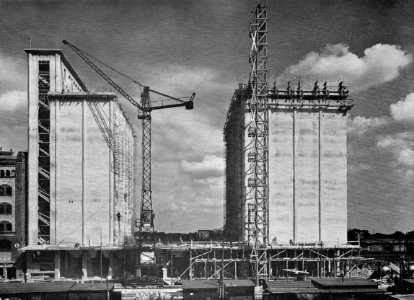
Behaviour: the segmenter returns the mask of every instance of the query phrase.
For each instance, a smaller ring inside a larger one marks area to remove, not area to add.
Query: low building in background
[[[26,244],[26,229],[25,225],[26,207],[26,162],[27,152],[19,152],[15,156],[13,150],[5,151],[0,148],[0,276],[4,279],[23,278],[24,262],[19,257],[20,253],[18,250]]]

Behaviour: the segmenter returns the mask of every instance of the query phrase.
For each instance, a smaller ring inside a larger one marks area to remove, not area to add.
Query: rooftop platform
[[[32,49],[27,49],[23,50],[29,55],[46,56],[51,56],[58,55],[62,58],[61,59],[64,64],[75,78],[83,90],[87,90],[87,89],[85,85],[76,72],[72,67],[63,53],[61,49],[46,49],[34,48]]]
[[[80,92],[67,91],[58,93],[54,92],[49,92],[48,95],[49,99],[52,100],[69,101],[82,99],[91,100],[101,100],[99,101],[106,100],[111,100],[117,97],[115,93],[109,92]]]

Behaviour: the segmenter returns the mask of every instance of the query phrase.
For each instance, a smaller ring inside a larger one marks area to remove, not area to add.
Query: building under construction
[[[66,59],[61,50],[30,49],[26,51],[28,58],[28,131],[28,210],[27,226],[28,230],[27,263],[28,273],[47,271],[62,272],[68,277],[76,277],[76,273],[87,278],[87,270],[102,275],[102,264],[108,271],[108,263],[111,259],[107,252],[102,258],[102,249],[115,249],[126,244],[132,235],[132,219],[134,215],[134,191],[135,136],[133,128],[126,117],[114,94],[110,93],[90,93]],[[101,249],[100,264],[96,250]]]
[[[347,92],[342,85],[330,91],[326,86],[320,89],[316,82],[313,90],[302,90],[300,86],[280,90],[276,88],[268,89],[267,117],[268,199],[268,243],[274,245],[321,243],[325,245],[339,245],[347,242],[347,118],[346,111],[352,107],[351,100],[347,100]],[[257,134],[251,125],[251,114],[247,107],[250,92],[247,85],[240,85],[235,92],[231,102],[224,130],[224,138],[226,145],[226,184],[225,231],[229,239],[236,241],[245,241],[249,211],[245,199],[245,192],[252,183],[248,181],[250,161],[257,157],[251,146],[251,136]]]
[[[246,244],[251,247],[250,260],[257,280],[294,274],[324,276],[344,274],[350,270],[351,257],[355,258],[358,248],[347,244],[347,113],[353,105],[346,88],[342,82],[333,87],[315,82],[313,86],[305,88],[299,81],[294,87],[289,81],[284,89],[275,85],[269,87],[267,80],[267,46],[267,5],[258,4],[253,21],[250,25],[250,35],[252,42],[249,59],[251,70],[248,84],[240,84],[231,101],[224,128],[224,138],[226,149],[226,188],[224,232],[228,239]]]

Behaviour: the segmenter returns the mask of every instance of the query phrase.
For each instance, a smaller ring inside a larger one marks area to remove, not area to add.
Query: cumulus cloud
[[[288,67],[276,81],[283,83],[293,77],[298,77],[304,79],[326,81],[333,83],[344,80],[352,92],[358,92],[394,79],[399,75],[401,69],[405,67],[412,62],[412,56],[405,51],[399,46],[380,43],[364,50],[364,55],[360,57],[350,51],[348,45],[344,44],[328,45],[319,53],[315,51],[309,52],[298,64]]]
[[[397,121],[414,121],[414,93],[410,93],[410,94],[406,96],[404,100],[399,101],[390,105],[390,110],[392,118]]]
[[[201,162],[191,162],[184,160],[181,161],[181,165],[184,170],[190,173],[196,178],[202,178],[217,177],[222,175],[224,170],[224,158],[213,155],[206,155]]]
[[[0,89],[5,90],[24,89],[26,85],[26,78],[25,73],[26,64],[25,60],[12,58],[0,53]]]
[[[406,167],[410,168],[414,167],[414,133],[410,132],[402,132],[392,135],[382,136],[377,140],[377,145],[380,149],[384,149],[388,150],[392,152],[396,161],[397,165],[401,167]]]
[[[1,114],[20,111],[26,107],[27,103],[27,96],[26,92],[21,91],[17,90],[13,90],[11,91],[7,91],[4,93],[0,95]]]
[[[382,127],[387,125],[391,122],[389,118],[385,116],[375,117],[370,117],[356,116],[348,119],[348,133],[354,135],[361,136],[366,133],[369,129],[373,129]]]

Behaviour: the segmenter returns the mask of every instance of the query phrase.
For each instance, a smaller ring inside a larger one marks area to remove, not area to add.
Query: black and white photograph
[[[414,0],[0,0],[0,300],[174,300],[359,300],[414,299]]]

